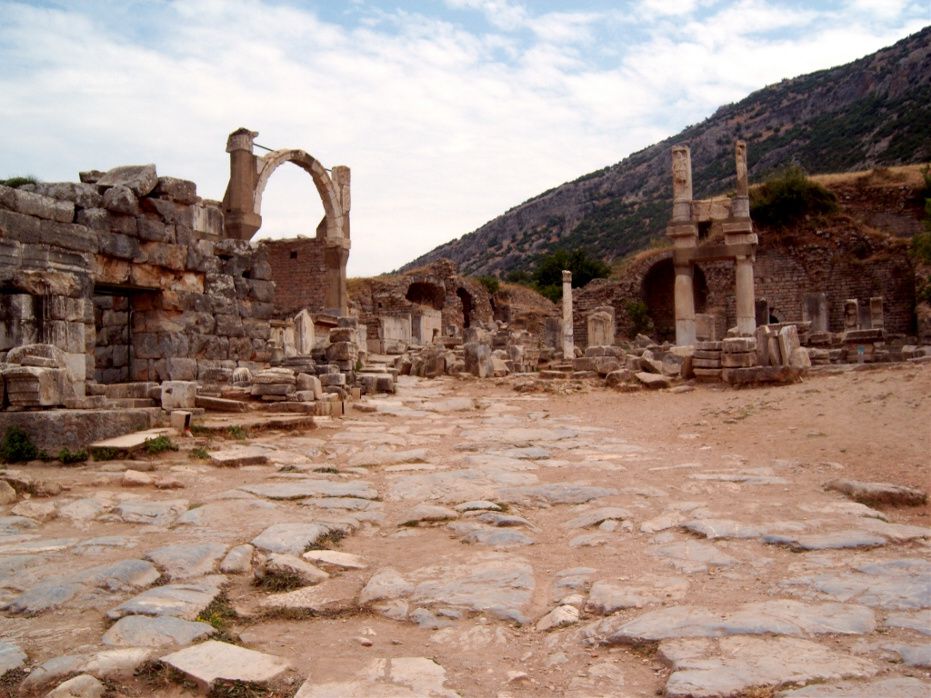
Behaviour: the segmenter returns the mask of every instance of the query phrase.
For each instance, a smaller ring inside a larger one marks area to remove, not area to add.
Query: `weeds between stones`
[[[232,625],[234,621],[239,620],[240,616],[232,606],[225,592],[216,597],[196,616],[195,621],[209,624],[217,631],[213,639],[239,645],[240,637],[232,631]]]
[[[267,572],[259,577],[255,577],[253,584],[257,587],[266,591],[273,592],[281,592],[290,591],[305,586],[303,579],[299,574],[291,572],[283,572]]]
[[[210,458],[209,454],[206,448],[201,447],[197,447],[191,450],[191,457],[198,459],[205,460]]]
[[[148,455],[157,455],[169,451],[175,451],[179,450],[178,448],[167,435],[162,435],[153,438],[147,439],[143,442],[143,447]]]
[[[16,669],[5,672],[0,678],[0,698],[14,698],[21,695],[19,687],[28,675],[27,671],[23,669]]]

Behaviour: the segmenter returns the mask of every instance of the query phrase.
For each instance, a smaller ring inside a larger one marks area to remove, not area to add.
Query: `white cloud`
[[[76,5],[57,11],[0,0],[0,95],[0,177],[31,172],[45,179],[74,179],[78,170],[155,161],[161,173],[194,179],[203,197],[222,198],[228,175],[225,135],[242,125],[259,131],[263,146],[304,148],[328,167],[344,163],[352,168],[353,194],[351,274],[368,275],[394,268],[439,244],[458,237],[538,192],[613,162],[712,113],[716,107],[782,78],[841,63],[886,45],[921,26],[922,16],[874,28],[865,13],[825,23],[825,12],[774,10],[774,5],[754,0],[703,7],[685,23],[660,17],[632,22],[629,16],[574,10],[534,14],[530,4],[492,0],[447,0],[448,5],[485,12],[496,29],[472,33],[449,17],[370,9],[370,2],[355,5],[363,20],[348,26],[325,21],[314,13],[279,4],[201,0],[149,5],[144,25],[132,27],[128,9],[108,23]],[[270,182],[263,206],[263,235],[311,235],[323,212],[309,178],[297,169],[282,168]],[[772,36],[757,31],[768,22],[781,28]],[[145,37],[142,43],[128,33],[133,28]]]

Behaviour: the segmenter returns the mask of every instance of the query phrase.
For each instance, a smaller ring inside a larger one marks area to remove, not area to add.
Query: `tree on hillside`
[[[531,273],[521,271],[509,273],[507,280],[530,286],[555,303],[562,299],[562,270],[572,271],[572,288],[583,287],[596,278],[606,278],[611,274],[611,268],[599,259],[591,256],[581,248],[571,250],[559,249],[538,258]]]

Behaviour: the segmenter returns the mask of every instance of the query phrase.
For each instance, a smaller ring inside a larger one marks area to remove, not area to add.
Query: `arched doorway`
[[[466,289],[459,287],[456,292],[462,304],[463,316],[463,328],[469,328],[471,324],[471,316],[474,305],[474,302],[471,294]]]
[[[446,293],[445,288],[437,284],[426,282],[413,282],[409,286],[405,295],[407,300],[418,305],[428,306],[436,310],[442,310],[444,306]]]
[[[641,291],[649,314],[653,322],[655,338],[659,341],[675,341],[675,305],[674,300],[675,270],[672,258],[667,257],[655,263],[644,276]],[[705,313],[708,293],[706,278],[701,268],[695,265],[693,279],[695,307],[695,313]]]

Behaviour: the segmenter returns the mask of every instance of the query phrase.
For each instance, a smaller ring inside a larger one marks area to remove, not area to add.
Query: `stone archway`
[[[262,197],[270,176],[286,161],[295,164],[310,175],[323,206],[325,215],[317,229],[317,240],[322,244],[325,269],[325,310],[344,315],[349,307],[346,286],[346,267],[350,246],[349,210],[351,205],[350,190],[350,169],[344,166],[333,166],[331,175],[321,163],[305,151],[298,149],[275,150],[260,158],[253,153],[254,139],[259,133],[241,128],[230,134],[226,149],[230,156],[230,178],[223,201],[225,234],[228,238],[250,240],[260,228],[262,223],[261,213]]]
[[[675,316],[675,281],[676,273],[672,256],[667,256],[653,264],[645,274],[642,283],[642,295],[655,328],[656,339],[660,341],[674,340],[676,331]],[[696,265],[693,270],[693,278],[696,312],[704,312],[706,306],[708,290],[705,276],[701,268]]]

